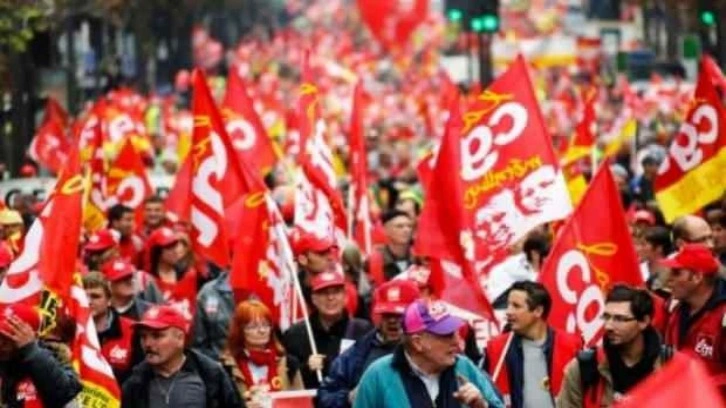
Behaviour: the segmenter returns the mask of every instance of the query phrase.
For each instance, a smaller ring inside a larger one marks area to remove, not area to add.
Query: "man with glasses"
[[[726,325],[726,282],[718,276],[719,263],[709,248],[702,244],[689,244],[684,246],[674,255],[661,263],[671,270],[666,284],[671,290],[673,298],[679,301],[669,318],[665,334],[665,341],[676,348],[702,360],[712,376],[726,374],[726,339],[723,335]]]
[[[673,223],[672,232],[673,243],[676,248],[680,249],[686,244],[698,243],[706,245],[710,249],[714,249],[714,239],[712,230],[708,223],[703,218],[692,215],[686,215],[676,219]]]
[[[480,371],[467,357],[460,355],[458,330],[465,322],[448,313],[445,303],[418,300],[407,307],[404,313],[404,342],[391,355],[378,359],[363,374],[353,406],[359,408],[412,407],[422,408],[467,406],[477,408],[505,406],[488,376]]]
[[[672,356],[672,349],[663,346],[659,336],[651,324],[654,310],[651,296],[647,291],[617,284],[608,294],[605,301],[605,308],[602,318],[604,322],[604,334],[603,345],[596,348],[583,351],[565,368],[565,378],[556,406],[560,408],[582,408],[610,406],[620,400],[622,396],[662,366]]]

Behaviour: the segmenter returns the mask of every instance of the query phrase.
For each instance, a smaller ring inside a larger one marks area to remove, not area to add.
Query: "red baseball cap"
[[[9,325],[8,320],[11,316],[15,316],[26,323],[36,332],[40,329],[41,319],[39,311],[35,307],[22,303],[15,303],[13,304],[0,304],[0,328],[3,330],[9,330]]]
[[[633,218],[633,222],[637,223],[638,222],[643,222],[651,226],[655,226],[656,222],[655,216],[648,210],[639,210],[634,213]]]
[[[131,276],[135,273],[135,269],[132,264],[124,260],[119,259],[117,260],[109,261],[104,264],[101,271],[109,282],[115,282]]]
[[[324,272],[316,275],[312,278],[311,287],[312,285],[312,291],[316,291],[324,289],[328,287],[337,286],[345,286],[345,280],[342,274],[335,272]]]
[[[677,253],[660,262],[661,265],[674,269],[687,269],[706,274],[716,274],[719,269],[719,262],[708,247],[703,244],[697,243],[684,245]]]
[[[140,321],[134,323],[134,325],[149,328],[155,330],[163,330],[172,327],[180,329],[187,334],[190,328],[190,323],[178,309],[169,305],[154,305],[144,313]]]
[[[316,252],[324,252],[335,248],[336,247],[334,239],[331,237],[319,237],[303,230],[299,228],[295,228],[292,232],[290,238],[291,247],[295,255],[303,254],[309,251]]]
[[[374,314],[381,314],[388,313],[395,314],[403,314],[407,306],[419,298],[420,294],[417,284],[410,280],[396,279],[387,282],[377,288],[374,293]]]
[[[4,244],[0,244],[0,268],[4,268],[10,266],[10,265],[14,259],[14,257],[12,251]]]
[[[146,244],[150,247],[158,246],[165,247],[179,241],[179,236],[175,231],[168,227],[160,227],[153,231],[150,235]]]
[[[117,245],[118,241],[114,234],[111,230],[107,229],[102,229],[91,235],[87,242],[85,246],[85,250],[94,252],[98,251],[102,251],[113,247]]]

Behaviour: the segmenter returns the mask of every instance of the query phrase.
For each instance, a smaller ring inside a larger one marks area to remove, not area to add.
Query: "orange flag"
[[[671,361],[633,389],[621,402],[614,405],[615,408],[633,408],[648,407],[671,408],[694,407],[722,408],[726,407],[717,389],[716,385],[710,377],[703,363],[697,359],[693,358],[681,353],[675,353]]]
[[[249,163],[250,167],[256,170],[262,175],[268,173],[277,161],[277,155],[273,141],[269,137],[261,120],[254,108],[253,103],[248,94],[242,79],[235,66],[229,71],[226,94],[223,103],[222,111],[225,121],[225,127],[234,149],[241,161]]]
[[[670,147],[667,155],[660,168],[654,183],[655,195],[666,221],[670,223],[679,216],[695,213],[703,207],[721,197],[726,187],[726,178],[723,173],[726,168],[726,118],[724,108],[711,80],[715,67],[704,59],[701,63],[701,69],[694,97],[685,120]]]
[[[542,268],[539,278],[551,294],[553,302],[549,318],[550,325],[575,333],[580,333],[587,344],[594,344],[601,338],[603,325],[600,317],[604,308],[604,293],[614,284],[619,282],[638,286],[643,285],[638,259],[626,221],[617,186],[609,169],[609,165],[606,161],[594,176],[580,204],[559,232],[551,252]]]

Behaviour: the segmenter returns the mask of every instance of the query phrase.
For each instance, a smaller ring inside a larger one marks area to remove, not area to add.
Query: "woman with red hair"
[[[238,305],[230,322],[227,347],[220,357],[223,365],[233,379],[246,403],[246,407],[256,407],[263,406],[261,401],[267,392],[303,389],[302,377],[298,369],[299,365],[295,359],[287,356],[283,347],[278,339],[270,311],[264,304],[256,300],[247,300]]]

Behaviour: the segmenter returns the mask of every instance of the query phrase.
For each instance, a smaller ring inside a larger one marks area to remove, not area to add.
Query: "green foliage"
[[[33,37],[34,32],[47,29],[49,22],[48,16],[52,10],[48,2],[20,0],[0,0],[0,48],[12,52],[20,53],[25,51]]]

